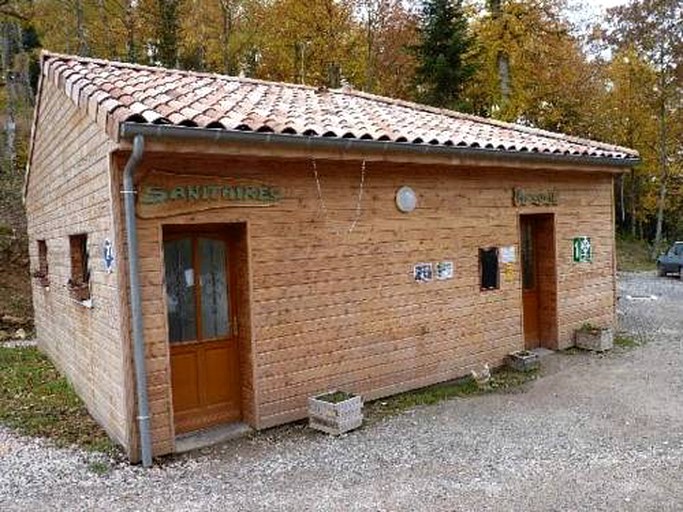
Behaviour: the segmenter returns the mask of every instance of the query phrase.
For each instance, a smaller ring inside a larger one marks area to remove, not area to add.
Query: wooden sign
[[[199,175],[185,175],[156,171],[152,171],[139,186],[137,209],[138,216],[142,218],[151,218],[218,208],[235,207],[258,207],[271,206],[282,199],[283,193],[280,188],[267,184],[248,180]]]
[[[556,206],[558,203],[558,193],[553,189],[537,191],[538,190],[530,191],[515,187],[513,190],[513,206]]]

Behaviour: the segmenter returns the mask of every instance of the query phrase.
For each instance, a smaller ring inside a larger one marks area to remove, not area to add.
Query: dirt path
[[[0,428],[0,510],[322,510],[326,511],[555,510],[658,511],[683,510],[683,281],[657,278],[650,274],[627,274],[620,278],[620,316],[622,323],[648,344],[632,349],[617,349],[606,355],[580,353],[551,355],[544,359],[543,376],[521,392],[456,399],[406,412],[340,438],[325,437],[298,426],[277,429],[191,455],[169,460],[149,471],[123,465],[109,468],[105,460],[73,450],[57,450],[40,441],[22,439]]]

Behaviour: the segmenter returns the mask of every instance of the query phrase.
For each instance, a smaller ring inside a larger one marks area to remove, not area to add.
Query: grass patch
[[[651,258],[651,249],[646,241],[623,237],[619,237],[616,242],[617,250],[617,269],[623,271],[644,271],[653,270],[657,267],[655,263]]]
[[[25,435],[49,438],[61,446],[76,444],[89,450],[115,455],[120,453],[118,447],[114,445],[107,435],[94,421],[65,378],[61,376],[49,360],[34,347],[22,348],[0,348],[0,423],[9,427]]]
[[[559,352],[560,354],[567,355],[577,355],[584,354],[588,351],[586,351],[574,346],[567,348],[560,351]]]
[[[111,467],[108,463],[100,461],[91,462],[88,466],[88,469],[93,473],[99,476],[103,476],[107,474],[111,471]]]
[[[464,397],[480,395],[500,391],[504,391],[518,388],[524,384],[537,378],[538,371],[522,373],[503,367],[493,371],[489,385],[485,388],[480,388],[473,378],[469,376],[403,393],[371,402],[365,405],[365,415],[370,421],[387,416],[395,415],[418,406],[435,404],[454,397]]]
[[[637,347],[641,345],[635,338],[627,334],[623,333],[618,333],[614,338],[613,343],[615,347],[619,347],[627,349],[631,349]]]

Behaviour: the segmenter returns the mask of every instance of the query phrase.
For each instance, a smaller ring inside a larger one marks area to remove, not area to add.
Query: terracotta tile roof
[[[117,139],[119,125],[126,122],[160,124],[229,130],[381,141],[487,149],[493,151],[518,153],[526,152],[611,159],[636,160],[639,153],[626,148],[434,108],[353,91],[320,89],[307,86],[270,82],[212,74],[190,72],[55,54],[44,52],[42,66],[43,78],[62,88],[73,101],[106,127],[110,136]]]

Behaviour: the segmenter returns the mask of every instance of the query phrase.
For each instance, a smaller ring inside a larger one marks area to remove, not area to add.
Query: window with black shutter
[[[499,288],[499,264],[498,247],[486,248],[479,249],[480,282],[480,286],[482,290],[491,290]]]

